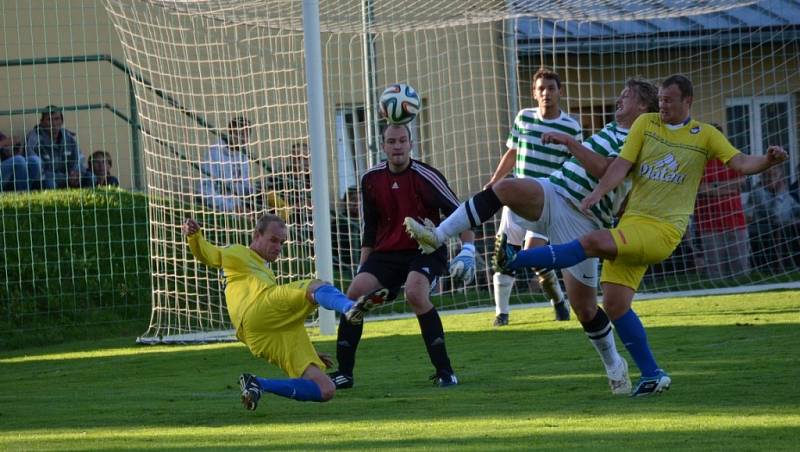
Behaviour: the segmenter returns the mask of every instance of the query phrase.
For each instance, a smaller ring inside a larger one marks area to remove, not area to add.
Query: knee
[[[321,397],[321,402],[326,402],[330,400],[334,397],[335,393],[335,384],[328,377],[327,381],[323,381],[322,383],[318,383],[320,391]]]
[[[582,236],[578,239],[586,255],[589,256],[598,257],[606,259],[612,259],[616,257],[617,253],[616,245],[610,232],[606,230],[598,230]]]
[[[589,254],[596,251],[600,248],[601,244],[599,239],[596,234],[588,234],[583,236],[578,239],[586,254]]]
[[[406,300],[416,315],[423,314],[429,310],[433,306],[430,301],[427,293],[420,293],[417,291],[410,291],[406,290]]]
[[[620,318],[627,312],[630,307],[630,304],[614,299],[610,299],[604,298],[603,302],[603,306],[606,313],[609,319],[613,321]]]
[[[351,284],[346,293],[347,298],[351,300],[355,300],[362,295],[361,290],[358,289],[358,288]]]
[[[507,199],[508,194],[511,187],[510,181],[514,179],[503,179],[492,185],[491,189],[501,202]]]
[[[581,323],[585,323],[589,322],[593,320],[597,313],[597,307],[596,303],[587,303],[583,304],[579,303],[572,303],[571,307],[576,316]]]

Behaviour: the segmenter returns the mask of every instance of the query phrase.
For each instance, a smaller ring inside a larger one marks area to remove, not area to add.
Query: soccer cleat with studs
[[[500,313],[502,314],[497,314],[494,320],[493,325],[494,327],[498,327],[507,326],[509,323],[509,314],[505,313]]]
[[[432,380],[434,385],[441,387],[445,387],[454,386],[459,384],[458,380],[455,374],[440,374],[438,373],[431,376],[429,380]]]
[[[552,305],[555,312],[555,321],[570,321],[570,306],[568,302],[564,299]]]
[[[610,376],[608,377],[609,386],[613,395],[630,395],[632,390],[632,386],[629,374],[627,361],[622,357],[622,375],[617,379]]]
[[[246,409],[252,411],[256,410],[262,393],[262,391],[255,376],[250,374],[245,373],[240,375],[239,380],[241,391],[241,402]]]
[[[361,296],[358,300],[345,315],[348,322],[355,325],[362,324],[364,315],[370,311],[375,307],[384,303],[389,295],[389,290],[385,288],[379,288],[365,295]]]
[[[631,397],[639,397],[662,393],[665,390],[669,390],[671,383],[671,378],[662,370],[658,368],[656,376],[646,377],[641,377],[637,385],[630,394]]]
[[[410,237],[417,241],[419,247],[423,254],[431,254],[443,245],[443,243],[437,239],[435,231],[436,225],[428,218],[424,219],[424,223],[420,223],[416,219],[409,217],[404,218],[404,226],[406,231]]]
[[[514,246],[509,244],[507,240],[507,236],[505,233],[497,234],[495,245],[495,251],[493,260],[494,268],[502,272],[512,271],[510,267],[513,263],[517,255],[517,251]]]

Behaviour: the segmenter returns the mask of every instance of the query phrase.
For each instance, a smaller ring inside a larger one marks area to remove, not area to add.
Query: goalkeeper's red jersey
[[[428,218],[438,225],[442,214],[449,215],[459,206],[459,201],[442,174],[431,166],[416,160],[412,159],[409,167],[399,173],[391,173],[386,162],[380,163],[367,171],[361,178],[363,231],[362,246],[374,248],[374,251],[396,251],[418,249],[418,244],[404,231],[403,222],[405,217],[411,217],[420,220]]]

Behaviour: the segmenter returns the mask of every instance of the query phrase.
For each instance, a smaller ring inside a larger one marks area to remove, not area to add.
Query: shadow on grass
[[[364,338],[359,348],[355,389],[339,392],[331,403],[300,403],[266,394],[257,413],[246,412],[239,406],[237,378],[240,372],[254,372],[264,376],[282,378],[276,368],[251,357],[244,346],[237,344],[184,347],[121,347],[119,340],[52,348],[73,353],[53,360],[44,355],[0,359],[0,386],[4,387],[0,403],[1,431],[39,429],[87,429],[117,427],[124,429],[156,427],[276,425],[335,421],[340,423],[425,421],[457,418],[468,424],[488,417],[537,419],[564,416],[606,416],[615,410],[627,419],[658,414],[669,416],[691,416],[698,413],[730,416],[796,412],[800,399],[795,383],[800,357],[788,351],[800,349],[796,323],[750,326],[651,327],[648,332],[658,361],[673,376],[673,389],[668,395],[642,400],[610,396],[600,360],[576,324],[566,329],[506,329],[447,333],[448,348],[462,386],[443,389],[432,386],[427,377],[433,372],[419,333]],[[315,341],[320,351],[335,352],[334,339]],[[359,442],[342,443],[340,447],[361,447]],[[473,437],[470,448],[486,439]],[[302,438],[294,447],[305,448]],[[598,442],[609,438],[596,434]],[[401,445],[389,440],[387,447]],[[380,439],[369,446],[380,447]]]

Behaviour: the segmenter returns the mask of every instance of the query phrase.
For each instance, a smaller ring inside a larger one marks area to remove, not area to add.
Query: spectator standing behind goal
[[[721,132],[712,126],[692,119],[690,113],[693,100],[693,88],[690,80],[679,74],[664,80],[659,91],[659,113],[642,114],[633,125],[619,157],[610,165],[598,185],[581,203],[582,210],[587,211],[597,205],[606,194],[618,186],[631,174],[633,185],[623,216],[616,228],[595,230],[567,244],[553,245],[518,252],[510,247],[502,247],[501,266],[512,269],[531,266],[547,268],[567,268],[593,256],[604,259],[601,278],[605,308],[619,336],[641,371],[641,376],[630,396],[644,396],[661,392],[671,386],[671,378],[658,365],[651,351],[643,325],[631,307],[633,298],[648,267],[669,257],[680,242],[688,225],[703,172],[708,160],[718,159],[737,172],[748,175],[759,173],[786,160],[788,154],[779,146],[770,146],[764,155],[754,156],[743,154],[732,146]]]
[[[247,247],[238,244],[225,247],[217,247],[206,241],[197,222],[192,219],[185,220],[182,230],[196,259],[211,267],[222,269],[226,280],[225,291],[226,307],[238,339],[246,345],[254,356],[264,359],[282,369],[291,379],[268,379],[245,373],[240,376],[241,402],[248,410],[256,410],[263,391],[300,401],[324,402],[331,399],[335,392],[335,385],[323,371],[333,363],[327,355],[316,352],[305,329],[305,319],[321,305],[341,313],[347,322],[362,323],[363,315],[375,305],[382,303],[388,291],[382,290],[368,292],[356,302],[351,301],[341,292],[330,284],[314,279],[297,281],[280,286],[269,265],[277,260],[287,237],[287,226],[281,218],[268,213],[260,218],[255,227],[251,244]]]
[[[110,153],[102,150],[95,150],[88,159],[88,168],[81,180],[81,187],[119,186],[119,180],[115,176],[111,174],[112,160]]]
[[[42,184],[43,189],[74,187],[79,186],[82,168],[83,155],[77,141],[75,133],[63,127],[64,121],[63,112],[61,108],[52,105],[45,107],[42,111],[39,124],[29,131],[26,137],[26,151],[28,159],[41,168]]]
[[[747,216],[750,222],[750,230],[755,246],[754,253],[757,257],[758,264],[780,265],[784,257],[791,254],[800,254],[800,204],[791,195],[788,189],[788,182],[782,166],[778,165],[772,167],[762,174],[760,183],[751,191],[748,201]]]
[[[794,200],[800,203],[800,166],[799,164],[795,171],[796,176],[793,182],[789,183],[789,191],[790,195],[794,198]]]
[[[346,270],[349,275],[354,275],[358,258],[357,255],[360,245],[359,199],[357,187],[350,187],[340,201],[338,212],[333,212],[331,229],[333,237],[333,241],[332,245],[335,260],[340,266],[340,270]]]
[[[23,147],[11,136],[7,136],[0,132],[0,192],[5,191],[25,191],[40,188],[41,177],[40,172],[40,162],[38,157],[32,158],[26,158]]]
[[[460,207],[437,227],[424,226],[409,217],[405,221],[408,232],[429,252],[453,235],[491,219],[502,206],[510,207],[509,219],[525,228],[540,227],[555,244],[569,242],[575,236],[611,226],[630,188],[629,184],[625,184],[607,195],[600,204],[585,213],[580,211],[580,203],[593,189],[610,164],[617,157],[632,124],[642,114],[658,110],[657,89],[649,83],[632,79],[627,82],[616,102],[615,121],[606,124],[602,130],[581,143],[565,133],[547,132],[540,137],[544,143],[558,143],[566,145],[573,156],[547,178],[522,178],[504,179],[474,196]],[[570,302],[590,342],[602,360],[612,394],[627,395],[632,391],[627,362],[618,354],[609,319],[604,310],[596,305],[597,259],[588,259],[564,270],[562,274]],[[498,248],[502,250],[508,241],[501,239]]]
[[[209,149],[205,161],[201,163],[202,179],[200,183],[200,193],[206,205],[214,210],[227,212],[246,213],[249,209],[247,197],[253,195],[253,189],[250,178],[250,169],[247,148],[249,141],[251,126],[249,120],[241,116],[228,121],[227,135],[223,136]]]
[[[359,271],[347,290],[348,297],[355,298],[383,287],[395,295],[404,285],[406,300],[417,317],[424,343],[435,372],[431,378],[440,388],[458,384],[447,352],[442,322],[436,309],[430,300],[430,292],[437,280],[447,270],[447,250],[444,245],[431,254],[421,254],[416,244],[403,230],[403,219],[408,216],[439,223],[442,212],[448,214],[458,207],[459,202],[443,175],[431,166],[410,158],[410,152],[413,146],[409,128],[405,125],[389,125],[382,133],[382,147],[387,160],[369,169],[361,178],[363,233]],[[353,373],[356,352],[364,326],[351,323],[342,318],[339,324],[337,339],[338,370],[330,374],[338,389],[351,388],[354,382]],[[462,250],[453,263],[463,264],[467,281],[474,277],[474,233],[468,231],[462,234]]]
[[[297,142],[291,145],[289,159],[285,169],[282,192],[287,204],[287,213],[288,222],[299,226],[298,237],[301,242],[312,242],[312,218],[311,179],[309,149],[307,143]]]
[[[741,199],[741,188],[744,182],[742,175],[723,165],[717,158],[707,163],[698,193],[694,218],[694,230],[697,236],[697,241],[702,251],[702,271],[709,279],[719,279],[729,276],[739,276],[750,272],[750,258],[751,252],[746,220]],[[696,263],[700,260],[695,258]]]
[[[506,144],[507,149],[490,180],[483,188],[489,188],[494,184],[505,178],[512,169],[515,178],[535,178],[546,177],[559,168],[571,155],[564,143],[542,143],[541,135],[548,132],[559,132],[567,134],[576,141],[582,141],[582,129],[580,123],[560,109],[559,101],[562,94],[560,77],[557,73],[541,67],[533,76],[533,95],[538,107],[522,109],[517,115],[513,124]],[[496,309],[495,326],[509,325],[509,302],[514,285],[516,272],[495,270],[493,277],[494,294]],[[507,234],[509,243],[520,249],[527,240],[526,247],[539,246],[547,244],[547,238],[538,231],[526,231],[509,218],[509,209],[504,207],[498,234]],[[556,320],[569,320],[570,310],[561,290],[556,272],[552,270],[536,270],[540,286],[550,301],[555,311]]]

